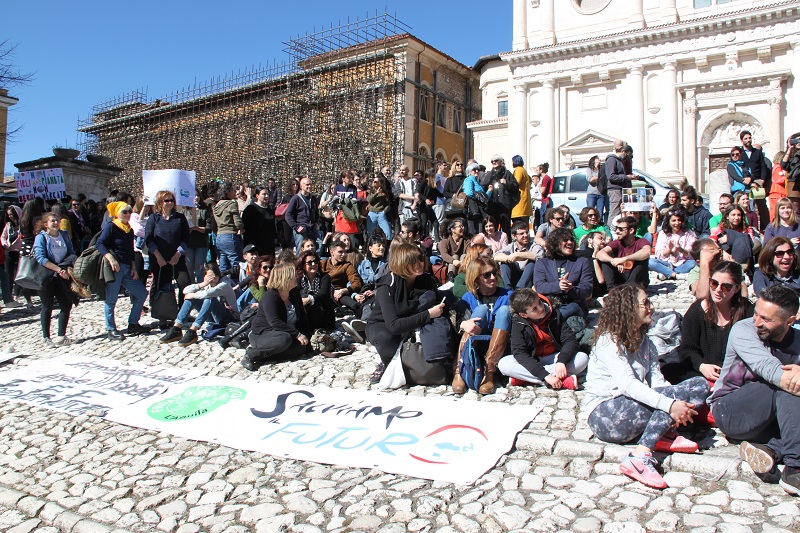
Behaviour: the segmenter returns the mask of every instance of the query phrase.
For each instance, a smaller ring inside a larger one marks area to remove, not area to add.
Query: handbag
[[[280,219],[284,219],[289,204],[290,203],[286,202],[284,203],[280,203],[275,209],[275,214],[276,218]]]
[[[179,308],[172,282],[170,281],[169,285],[164,286],[160,283],[163,273],[167,266],[160,269],[158,279],[154,289],[158,291],[153,299],[151,299],[151,317],[160,321],[174,321],[178,314]]]
[[[404,372],[406,376],[406,380],[409,385],[427,385],[432,386],[449,384],[448,374],[446,364],[441,361],[430,363],[425,358],[422,344],[417,339],[416,333],[402,343],[400,351],[400,358]]]
[[[19,260],[18,267],[14,282],[21,287],[28,289],[37,291],[41,290],[52,281],[53,272],[39,264],[34,255],[32,253],[28,255],[20,255]]]
[[[468,199],[467,195],[462,191],[463,187],[463,183],[462,185],[458,190],[453,196],[451,200],[450,205],[454,208],[462,210],[466,207]]]
[[[759,187],[757,188],[751,188],[749,192],[749,198],[754,200],[765,199],[766,197],[766,189],[763,187]]]

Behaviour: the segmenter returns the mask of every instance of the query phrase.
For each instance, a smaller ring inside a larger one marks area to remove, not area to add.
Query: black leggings
[[[58,336],[65,336],[71,308],[73,304],[73,300],[70,294],[69,282],[60,278],[55,278],[42,289],[38,292],[41,302],[41,325],[44,338],[50,338],[50,330],[54,300],[58,301],[60,312],[58,318]]]
[[[378,322],[374,324],[368,323],[366,327],[366,335],[367,339],[377,350],[382,362],[386,364],[390,362],[401,343],[402,339],[401,335],[394,335],[389,329],[387,325],[383,322]]]
[[[266,360],[278,357],[282,359],[294,359],[299,357],[305,353],[310,345],[302,345],[297,339],[287,332],[277,331],[265,331],[260,334],[250,333],[249,336],[250,345],[247,349],[247,355],[252,361],[261,363]]]

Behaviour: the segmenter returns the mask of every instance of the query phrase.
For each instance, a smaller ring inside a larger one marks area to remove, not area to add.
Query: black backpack
[[[604,195],[607,193],[608,184],[608,180],[606,175],[605,166],[605,162],[599,166],[596,187],[598,190],[599,194]]]

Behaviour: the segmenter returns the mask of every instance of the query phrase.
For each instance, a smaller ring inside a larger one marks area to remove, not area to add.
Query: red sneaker
[[[666,453],[695,453],[698,449],[698,444],[695,442],[681,436],[677,435],[673,432],[667,432],[657,444],[654,451]]]
[[[515,378],[511,377],[513,378],[510,378],[510,384],[513,386],[528,386],[533,384],[530,382]]]
[[[625,475],[647,486],[658,489],[664,489],[668,487],[667,483],[655,468],[656,462],[652,455],[648,453],[641,455],[637,455],[629,454],[620,465],[619,469]]]
[[[578,379],[576,375],[570,375],[562,381],[562,388],[570,390],[579,390]]]

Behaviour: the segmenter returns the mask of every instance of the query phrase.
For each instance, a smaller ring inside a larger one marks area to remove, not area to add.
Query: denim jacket
[[[365,285],[373,285],[380,276],[375,274],[383,270],[382,267],[388,263],[384,260],[379,260],[377,272],[373,268],[370,259],[364,259],[359,265],[357,270],[359,275],[363,281]]]
[[[48,261],[55,263],[53,255],[50,248],[50,244],[51,240],[47,234],[43,231],[38,235],[36,236],[33,247],[33,252],[36,259],[39,264],[44,267]],[[67,258],[75,255],[74,249],[70,238],[66,231],[58,230],[64,240],[67,250]]]

